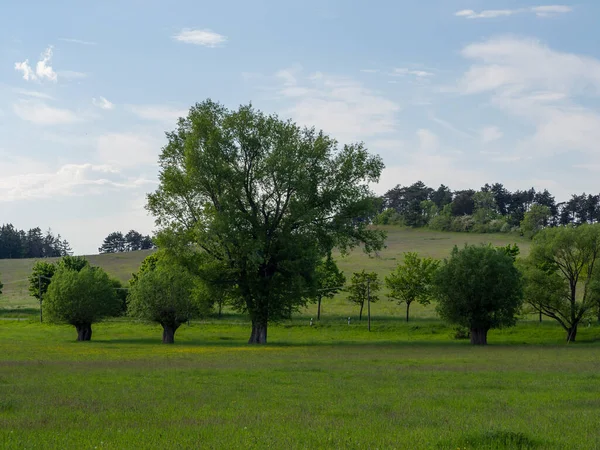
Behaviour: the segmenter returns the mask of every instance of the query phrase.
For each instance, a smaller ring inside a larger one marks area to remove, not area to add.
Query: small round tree
[[[63,267],[59,267],[53,276],[43,303],[43,309],[44,315],[50,323],[67,323],[76,327],[78,341],[87,341],[91,339],[92,333],[92,324],[101,321],[103,318],[118,315],[121,308],[119,299],[107,274],[101,268],[87,266],[78,271]]]
[[[180,325],[197,316],[200,312],[200,302],[198,298],[195,278],[186,270],[176,266],[159,263],[153,268],[141,271],[136,275],[135,282],[131,283],[128,300],[128,314],[133,317],[158,323],[162,326],[163,330],[162,342],[172,344],[174,340],[175,333]]]
[[[475,345],[487,345],[487,332],[491,329],[513,326],[516,322],[516,315],[523,302],[523,290],[521,276],[514,263],[514,256],[502,248],[496,248],[489,246],[466,246],[460,251],[456,246],[453,250],[450,259],[445,261],[434,277],[434,293],[438,300],[437,310],[441,317],[448,322],[467,327],[470,331],[471,343]]]

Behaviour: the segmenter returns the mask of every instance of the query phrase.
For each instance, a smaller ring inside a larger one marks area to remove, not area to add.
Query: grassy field
[[[269,345],[252,348],[246,344],[251,329],[246,317],[228,312],[222,317],[193,322],[177,331],[175,346],[161,345],[161,327],[119,319],[95,325],[92,342],[75,342],[75,328],[36,323],[36,304],[26,293],[25,279],[33,261],[0,261],[6,295],[0,296],[5,318],[21,314],[24,320],[0,320],[0,448],[105,449],[142,448],[209,448],[488,449],[600,449],[600,325],[581,326],[576,344],[565,344],[564,331],[552,321],[520,321],[515,328],[490,331],[487,348],[475,348],[454,337],[454,330],[437,320],[433,307],[413,307],[411,323],[403,322],[404,310],[383,298],[372,306],[372,331],[368,332],[366,321],[357,321],[358,309],[348,304],[343,295],[323,303],[323,320],[311,327],[308,320],[316,315],[313,305],[286,321],[269,327]],[[372,259],[357,251],[339,261],[347,275],[364,268],[386,275],[401,260],[403,251],[414,251],[441,259],[457,244],[489,242],[500,245],[517,242],[525,255],[529,250],[528,243],[512,236],[477,235],[389,229],[388,247]],[[125,282],[147,253],[92,256],[88,258]]]
[[[451,338],[452,331],[436,321],[419,320],[415,325],[397,321],[375,322],[370,334],[364,323],[348,325],[332,319],[313,327],[298,321],[270,327],[270,345],[255,348],[244,344],[250,332],[248,325],[225,319],[182,327],[173,346],[161,345],[159,327],[118,321],[96,325],[92,342],[76,343],[73,327],[43,325],[22,320],[0,324],[0,448],[90,448],[109,449],[138,448],[263,448],[478,449],[551,448],[592,449],[600,447],[598,420],[600,413],[600,326],[582,329],[580,343],[564,345],[562,332],[551,324],[520,323],[515,329],[490,332],[490,347],[476,348]]]
[[[368,256],[358,249],[344,257],[335,255],[340,267],[349,279],[352,273],[364,269],[377,272],[382,279],[402,260],[404,252],[415,251],[422,255],[441,259],[448,256],[454,245],[475,244],[491,242],[495,245],[504,245],[518,243],[524,256],[528,253],[530,242],[513,235],[499,234],[478,234],[437,232],[420,229],[402,229],[395,227],[383,227],[388,232],[387,247],[372,258]],[[27,278],[36,260],[29,259],[19,260],[0,260],[0,279],[5,285],[0,300],[0,317],[29,317],[35,314],[38,307],[36,299],[29,296]],[[86,256],[90,263],[102,267],[111,275],[125,283],[138,268],[142,260],[148,255],[149,251]],[[323,305],[323,314],[348,316],[357,313],[348,304],[344,293]],[[374,305],[374,313],[386,316],[400,316],[404,313],[387,300]],[[434,317],[433,308],[423,308],[413,305],[414,311],[417,317]],[[316,314],[316,308],[310,307],[304,312],[307,316]]]

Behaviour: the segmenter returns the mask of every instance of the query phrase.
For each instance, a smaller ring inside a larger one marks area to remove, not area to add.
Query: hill
[[[466,243],[470,244],[489,243],[496,245],[518,244],[524,256],[528,253],[530,242],[515,235],[438,232],[422,229],[407,229],[389,226],[384,228],[388,234],[386,248],[371,258],[358,248],[345,257],[335,255],[340,267],[349,279],[352,273],[364,269],[377,272],[382,279],[402,260],[403,252],[416,252],[422,255],[441,259],[448,256],[454,245],[462,246]],[[37,259],[24,259],[8,260],[0,260],[0,279],[4,284],[3,293],[0,297],[0,308],[36,308],[38,302],[28,294],[27,278]],[[124,282],[136,271],[142,260],[152,251],[138,251],[122,253],[85,256],[92,265],[100,266],[113,276]],[[346,295],[342,294],[324,306],[324,313],[347,315],[353,312],[349,310],[350,306],[345,300]],[[377,314],[394,315],[398,312],[390,302],[385,301],[382,306],[376,305]],[[313,308],[309,307],[304,313],[308,315],[313,314]],[[415,306],[415,313],[419,315],[419,308]],[[47,261],[55,261],[57,258],[48,258]]]

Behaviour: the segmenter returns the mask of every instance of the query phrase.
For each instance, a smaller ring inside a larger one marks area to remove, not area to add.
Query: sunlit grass
[[[597,448],[600,444],[597,426],[600,408],[600,326],[582,328],[579,343],[565,345],[562,331],[552,323],[522,323],[514,329],[490,332],[489,348],[476,348],[451,338],[452,330],[437,321],[422,319],[406,325],[402,320],[375,320],[370,334],[365,323],[348,325],[335,319],[310,327],[306,320],[294,320],[269,328],[269,345],[262,347],[248,346],[249,324],[227,318],[183,326],[177,333],[175,346],[160,345],[160,326],[118,321],[95,325],[92,342],[76,342],[72,327],[43,325],[33,322],[7,322],[0,324],[0,448],[10,448],[516,448]]]

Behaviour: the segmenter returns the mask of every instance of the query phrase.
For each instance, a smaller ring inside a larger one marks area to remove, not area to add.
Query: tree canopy
[[[443,263],[434,276],[434,292],[438,301],[437,310],[442,319],[470,329],[471,344],[482,345],[487,344],[487,332],[491,329],[511,326],[516,323],[516,316],[522,304],[523,294],[521,275],[514,263],[514,255],[506,248],[498,248],[483,246],[466,246],[460,250],[455,246],[450,258]]]
[[[326,259],[320,262],[316,269],[316,301],[318,306],[317,311],[317,320],[320,320],[321,310],[321,303],[323,298],[332,298],[343,289],[346,279],[345,275],[340,271],[335,261],[329,253]]]
[[[228,268],[229,281],[235,288],[230,303],[235,309],[248,313],[252,321],[251,343],[266,343],[268,322],[286,317],[290,309],[302,305],[315,296],[315,270],[320,260],[335,247],[344,251],[362,243],[367,253],[383,246],[384,233],[367,226],[378,209],[368,184],[377,181],[383,168],[382,159],[369,154],[362,143],[341,146],[326,134],[260,112],[247,105],[233,111],[209,100],[192,107],[187,117],[180,119],[176,130],[167,134],[168,141],[160,157],[160,185],[156,191],[148,196],[148,206],[161,230],[157,238],[160,245],[177,255],[181,248],[204,253]]]
[[[89,265],[84,267],[79,271],[60,266],[53,276],[43,303],[44,316],[52,323],[67,323],[76,327],[79,341],[91,340],[92,331],[91,325],[107,317],[118,315],[121,309],[121,303],[106,272],[98,267],[91,267]]]
[[[131,283],[128,298],[128,312],[130,316],[158,323],[163,327],[163,343],[174,343],[175,332],[182,324],[199,315],[202,310],[206,311],[207,299],[201,296],[202,291],[197,288],[197,280],[185,269],[175,264],[155,261],[151,261],[141,268],[136,277],[135,281]]]
[[[545,229],[535,236],[530,255],[523,263],[522,268],[525,275],[525,292],[527,302],[547,316],[557,321],[567,332],[567,341],[575,341],[579,323],[600,302],[600,269],[598,260],[600,256],[600,224],[585,224],[578,227],[569,226]]]
[[[379,298],[378,295],[381,285],[377,273],[373,272],[367,272],[363,269],[362,271],[353,273],[348,291],[349,292],[348,299],[351,302],[360,306],[359,316],[359,320],[362,320],[362,315],[365,302],[369,301],[372,303],[377,302]]]
[[[397,266],[394,272],[385,278],[385,283],[389,291],[388,297],[397,301],[399,305],[403,303],[406,305],[406,321],[409,322],[409,313],[410,305],[415,301],[423,305],[429,304],[432,296],[432,287],[433,277],[440,264],[438,261],[428,257],[420,258],[417,253],[410,252],[404,254],[404,263]]]

